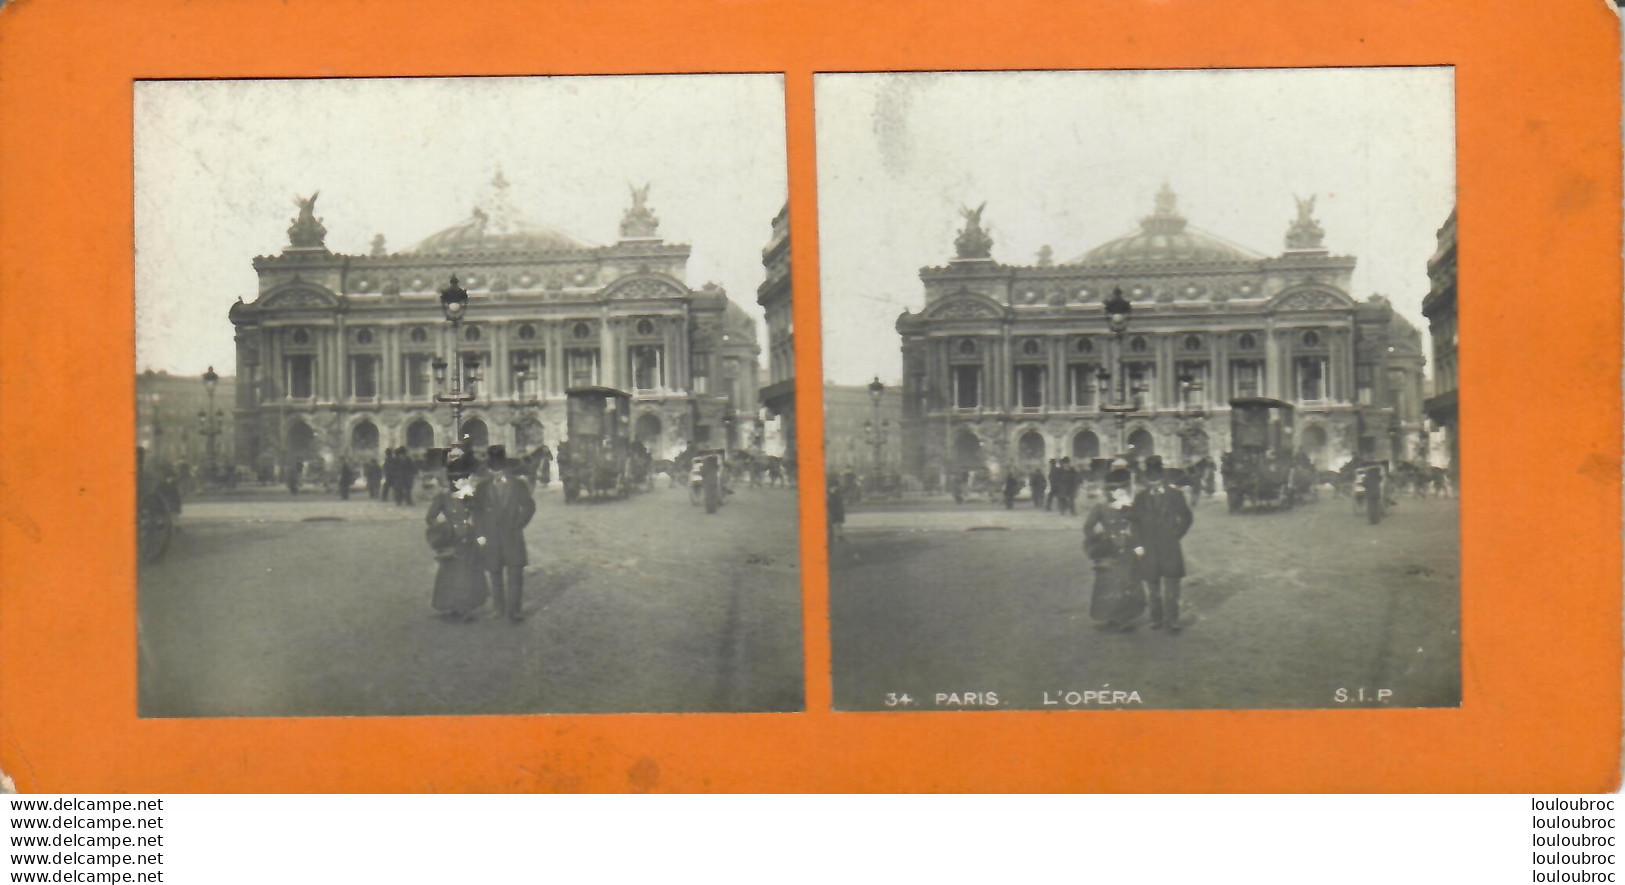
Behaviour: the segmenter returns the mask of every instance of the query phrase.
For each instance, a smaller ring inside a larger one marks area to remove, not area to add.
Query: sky
[[[296,209],[293,198],[321,191],[315,210],[327,228],[326,246],[335,253],[366,254],[378,232],[394,252],[467,218],[499,169],[510,183],[509,195],[526,217],[599,245],[615,242],[631,185],[651,185],[649,205],[659,217],[661,237],[693,246],[686,277],[692,287],[714,280],[760,321],[754,294],[764,275],[760,257],[787,194],[783,81],[778,75],[657,76],[139,82],[135,88],[136,368],[200,375],[211,364],[224,375],[235,371],[233,331],[226,314],[236,300],[254,301],[258,283],[251,259],[283,250]]]
[[[1455,200],[1454,73],[1449,67],[1251,71],[906,73],[820,75],[815,81],[818,166],[820,284],[826,380],[844,384],[900,380],[901,364],[895,321],[902,310],[924,307],[919,268],[948,263],[964,205],[988,204],[982,218],[994,237],[993,258],[1008,264],[1031,264],[1046,243],[1060,264],[1137,227],[1164,181],[1178,194],[1178,209],[1192,225],[1267,255],[1280,254],[1288,225],[1296,216],[1295,196],[1316,195],[1315,213],[1331,252],[1358,258],[1351,295],[1382,294],[1426,334],[1420,304],[1427,291],[1426,262]]]

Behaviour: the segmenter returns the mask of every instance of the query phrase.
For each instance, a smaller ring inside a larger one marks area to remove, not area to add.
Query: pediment
[[[339,306],[339,299],[335,294],[321,287],[306,283],[297,283],[275,289],[259,300],[259,304],[263,309],[278,310],[296,310],[329,309]]]
[[[1003,307],[985,296],[969,292],[963,292],[952,295],[933,305],[925,311],[925,316],[930,319],[996,319],[1002,317],[1004,313]]]
[[[671,276],[661,273],[647,272],[629,275],[616,280],[604,289],[603,296],[607,299],[634,300],[645,300],[679,298],[688,296],[691,292],[682,282]]]
[[[1290,289],[1276,296],[1264,309],[1271,311],[1297,311],[1351,309],[1355,303],[1348,296],[1334,290],[1319,286]]]

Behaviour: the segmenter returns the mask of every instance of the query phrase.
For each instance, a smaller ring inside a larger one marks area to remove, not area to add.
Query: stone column
[[[1279,397],[1279,377],[1281,360],[1278,349],[1278,334],[1271,321],[1262,333],[1265,347],[1264,364],[1261,371],[1262,395],[1270,397]]]
[[[1157,385],[1159,389],[1157,399],[1159,409],[1167,409],[1178,402],[1178,385],[1175,368],[1174,352],[1177,342],[1174,333],[1157,334],[1154,339],[1155,345],[1154,351],[1157,361]]]
[[[1225,335],[1217,333],[1209,335],[1209,346],[1208,350],[1210,364],[1206,402],[1211,408],[1226,405],[1229,397],[1228,366],[1228,341]]]
[[[562,393],[564,387],[563,378],[565,359],[563,347],[562,323],[551,321],[540,324],[541,333],[539,337],[547,351],[545,364],[546,368],[544,379],[540,381],[544,394],[554,396]]]
[[[509,345],[508,336],[509,328],[506,320],[499,320],[489,324],[493,339],[491,343],[492,364],[490,372],[494,377],[490,380],[491,399],[506,399],[511,392],[509,378],[510,374]]]

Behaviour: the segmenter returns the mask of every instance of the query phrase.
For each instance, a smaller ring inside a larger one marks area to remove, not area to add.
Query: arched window
[[[1029,467],[1042,464],[1046,456],[1046,442],[1043,436],[1035,430],[1028,430],[1021,435],[1018,440],[1018,450],[1019,458]]]
[[[1195,335],[1187,335],[1183,341],[1183,348],[1188,351],[1196,351],[1200,350],[1202,346],[1202,342],[1199,336]]]
[[[1257,346],[1255,337],[1251,333],[1247,333],[1240,336],[1237,343],[1238,349],[1243,350],[1254,350]]]
[[[1080,353],[1091,353],[1093,349],[1092,342],[1087,338],[1078,338],[1075,343],[1075,350]]]
[[[425,329],[419,327],[412,329],[409,335],[411,342],[416,343],[425,343],[429,337]]]
[[[531,340],[535,338],[536,331],[533,325],[526,324],[519,327],[518,332],[518,337],[522,340]]]

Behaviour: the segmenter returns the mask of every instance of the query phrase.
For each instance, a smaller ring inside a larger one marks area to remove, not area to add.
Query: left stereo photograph
[[[792,711],[804,709],[783,79],[775,74],[340,80],[145,81],[134,84],[135,433],[139,712],[143,718]]]

